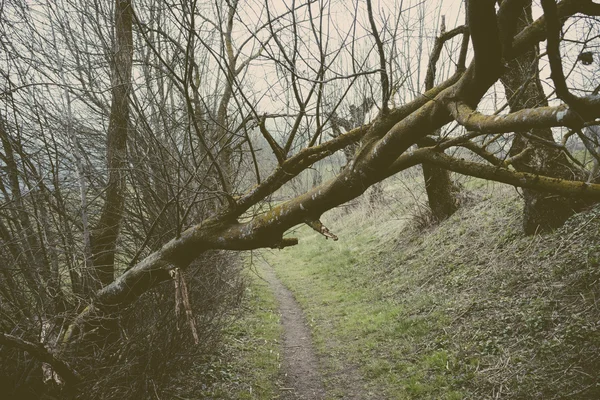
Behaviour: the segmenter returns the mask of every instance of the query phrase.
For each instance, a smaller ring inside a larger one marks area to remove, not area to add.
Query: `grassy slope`
[[[520,202],[512,190],[493,188],[494,197],[478,192],[478,199],[465,206],[449,220],[425,231],[416,231],[414,221],[400,219],[406,212],[406,199],[372,210],[359,206],[349,213],[339,209],[325,216],[324,223],[341,238],[335,243],[303,227],[293,234],[300,238],[300,245],[293,248],[263,253],[305,309],[312,326],[318,348],[324,359],[330,398],[343,397],[346,388],[351,387],[346,371],[355,371],[363,376],[362,398],[417,399],[508,398],[513,399],[552,398],[600,399],[600,310],[597,302],[600,297],[600,210],[577,217],[563,230],[550,235],[523,237],[520,233]]]

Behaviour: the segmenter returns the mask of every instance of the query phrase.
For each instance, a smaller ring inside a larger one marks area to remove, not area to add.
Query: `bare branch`
[[[509,184],[515,186],[545,191],[562,195],[568,197],[579,197],[600,200],[600,184],[565,180],[554,178],[523,172],[512,171],[504,168],[500,168],[455,158],[446,155],[442,153],[430,151],[422,155],[424,160],[458,173]]]
[[[527,0],[503,0],[498,13],[498,23],[503,54],[506,59],[512,58],[513,48],[513,41],[517,25],[518,19],[516,16],[520,15],[521,12],[528,2]]]
[[[579,113],[584,120],[592,119],[600,116],[600,96],[596,95],[592,95],[585,98],[578,97],[569,92],[563,70],[559,46],[560,42],[560,31],[561,25],[559,19],[559,14],[555,0],[542,0],[542,5],[546,21],[547,41],[547,47],[548,57],[551,69],[551,78],[554,82],[557,96],[572,108]]]
[[[69,385],[74,385],[80,382],[81,378],[77,372],[73,369],[64,361],[58,358],[47,350],[42,344],[33,343],[12,335],[0,332],[0,344],[21,349],[28,352],[31,355],[40,361],[49,364],[64,380]]]
[[[433,49],[430,56],[429,63],[425,80],[425,86],[426,90],[430,89],[434,86],[434,82],[436,73],[436,65],[443,49],[444,44],[459,34],[468,35],[468,29],[466,26],[462,26],[447,32],[440,32],[440,34],[437,38]],[[459,61],[459,69],[464,68],[464,61]],[[459,59],[463,60],[462,51]]]
[[[529,25],[514,37],[512,52],[510,56],[511,59],[527,50],[529,48],[546,39],[546,18],[543,16]],[[578,12],[588,15],[600,15],[600,5],[590,0],[562,0],[557,7],[557,17],[562,21]]]
[[[324,226],[320,220],[314,220],[308,219],[304,222],[314,230],[327,238],[331,238],[335,241],[337,241],[338,237],[331,232],[328,228]]]
[[[371,26],[371,33],[376,43],[377,49],[379,54],[380,64],[380,76],[382,88],[382,111],[385,113],[388,109],[388,105],[390,94],[389,79],[388,74],[386,68],[386,61],[385,54],[382,42],[377,29],[373,15],[371,0],[366,0],[367,4],[367,8],[369,21]]]
[[[468,24],[475,55],[474,62],[474,81],[472,85],[480,86],[486,90],[501,74],[502,65],[501,61],[502,53],[497,25],[495,7],[496,0],[468,0]]]

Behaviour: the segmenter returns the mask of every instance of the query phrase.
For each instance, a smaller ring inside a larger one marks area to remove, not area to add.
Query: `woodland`
[[[19,396],[95,399],[138,398],[140,393],[160,393],[172,370],[184,368],[190,357],[202,358],[218,345],[222,327],[235,317],[244,292],[243,261],[250,250],[303,247],[289,230],[304,224],[329,241],[338,241],[335,223],[323,224],[323,215],[368,193],[375,209],[386,178],[416,170],[425,190],[430,223],[439,225],[460,210],[467,190],[455,177],[464,176],[515,186],[520,193],[521,233],[533,236],[560,229],[568,219],[600,202],[600,3],[592,0],[446,0],[442,1],[318,0],[0,0],[0,390]]]

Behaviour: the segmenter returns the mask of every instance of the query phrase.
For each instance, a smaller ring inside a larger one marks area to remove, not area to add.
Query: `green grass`
[[[292,288],[312,323],[320,354],[327,360],[330,392],[331,397],[344,396],[340,388],[345,383],[338,377],[348,365],[356,366],[364,378],[365,390],[387,398],[415,398],[450,399],[461,398],[454,378],[448,368],[452,356],[438,346],[419,347],[421,343],[430,343],[443,334],[443,327],[448,321],[444,314],[434,309],[441,295],[418,291],[412,292],[409,302],[391,293],[389,282],[384,281],[386,256],[394,242],[382,243],[375,228],[362,227],[357,232],[349,229],[340,231],[342,238],[339,242],[328,241],[304,228],[300,230],[301,244],[293,249],[272,252],[264,256],[274,265],[285,284]]]
[[[258,277],[256,273],[247,269],[249,283],[241,311],[241,317],[224,331],[223,346],[218,356],[213,358],[210,362],[201,364],[191,375],[203,383],[202,388],[195,390],[189,398],[195,398],[255,400],[272,399],[278,398],[280,382],[281,327],[279,322],[278,305],[267,283]]]
[[[372,206],[364,199],[326,214],[321,221],[341,239],[334,243],[302,225],[288,234],[300,238],[300,245],[282,250],[263,250],[259,253],[274,267],[285,285],[292,290],[305,311],[324,370],[327,399],[341,399],[351,394],[360,399],[600,399],[600,306],[600,207],[575,217],[556,233],[525,237],[521,232],[521,200],[511,188],[474,181],[465,182],[466,200],[461,209],[448,220],[436,226],[424,226],[423,192],[411,192],[412,185],[395,181],[388,184],[387,203]],[[228,330],[223,360],[212,364],[212,373],[221,376],[211,388],[212,398],[249,399],[272,399],[278,396],[280,340],[281,330],[276,312],[277,306],[266,284],[254,276],[243,320]]]
[[[471,399],[504,398],[517,399],[600,398],[600,381],[596,371],[600,369],[600,312],[596,299],[600,298],[600,211],[580,215],[554,234],[526,237],[521,234],[520,200],[511,188],[483,188],[475,186],[472,200],[448,221],[423,231],[415,229],[413,210],[404,197],[373,209],[361,201],[349,214],[339,209],[324,216],[323,223],[341,239],[335,243],[304,227],[290,234],[301,238],[298,246],[278,251],[263,251],[263,255],[275,268],[282,281],[292,290],[308,316],[319,353],[326,366],[326,382],[329,398],[343,398],[347,387],[363,391],[363,398],[394,399]],[[348,370],[361,378],[359,388],[348,385]]]

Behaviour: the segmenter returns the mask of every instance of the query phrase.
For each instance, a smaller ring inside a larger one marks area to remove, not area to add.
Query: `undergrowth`
[[[243,273],[248,284],[240,307],[238,318],[223,331],[223,339],[216,352],[203,359],[199,358],[191,370],[182,372],[180,379],[182,391],[175,397],[181,399],[227,399],[246,400],[255,399],[275,399],[278,395],[280,377],[281,349],[280,339],[282,332],[279,320],[278,305],[267,283],[260,276],[259,271],[248,269]]]

